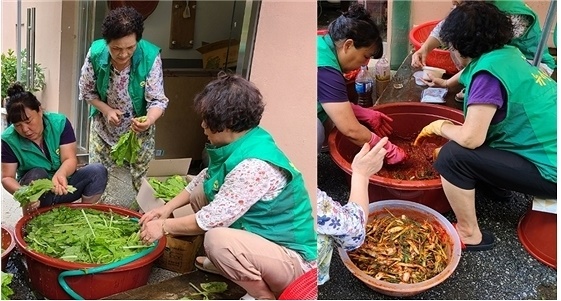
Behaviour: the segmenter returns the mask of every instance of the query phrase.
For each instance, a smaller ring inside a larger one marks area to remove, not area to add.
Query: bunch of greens
[[[186,187],[188,183],[184,177],[177,175],[169,177],[163,182],[155,178],[149,178],[148,181],[151,186],[155,191],[154,197],[159,198],[167,202],[179,194]]]
[[[10,286],[13,276],[14,275],[10,273],[6,273],[2,271],[1,272],[1,299],[4,300],[9,300],[10,298],[13,294],[14,293]]]
[[[149,247],[141,242],[139,234],[139,224],[128,217],[111,212],[106,212],[93,209],[79,209],[61,206],[39,215],[30,220],[25,229],[27,234],[24,238],[30,249],[43,254],[66,261],[99,264],[111,263],[135,254],[144,248]]]
[[[189,285],[194,288],[197,292],[198,293],[191,293],[190,296],[194,296],[201,295],[203,296],[203,300],[209,300],[214,299],[212,294],[217,294],[225,292],[227,289],[227,284],[224,282],[214,282],[200,283],[201,289],[197,288],[194,284],[190,282]]]
[[[139,151],[141,147],[140,141],[139,141],[136,133],[132,130],[128,130],[125,134],[121,136],[116,144],[111,147],[110,158],[116,162],[117,166],[123,166],[125,161],[131,163],[135,162]],[[144,122],[148,119],[146,116],[142,116],[134,119],[140,122]]]
[[[14,199],[19,202],[21,207],[25,206],[32,202],[38,201],[41,196],[45,193],[51,191],[54,187],[53,182],[49,179],[39,179],[33,181],[28,185],[21,186],[13,195]],[[68,184],[66,188],[68,192],[72,193],[76,191],[76,188]]]

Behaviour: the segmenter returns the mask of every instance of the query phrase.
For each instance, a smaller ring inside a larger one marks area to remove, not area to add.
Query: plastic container
[[[25,256],[32,289],[49,299],[72,299],[61,287],[58,281],[58,277],[61,272],[98,266],[94,264],[73,263],[50,257],[27,249],[27,244],[24,239],[24,229],[28,222],[35,216],[50,210],[58,206],[67,206],[75,208],[89,208],[104,211],[112,211],[119,214],[135,217],[141,217],[139,213],[117,206],[101,204],[94,204],[72,203],[37,209],[36,214],[23,216],[16,224],[15,231],[16,242],[19,250]],[[163,236],[159,241],[157,247],[149,254],[131,263],[122,266],[116,269],[100,273],[81,276],[67,277],[65,279],[70,288],[85,299],[100,299],[118,293],[146,285],[151,272],[154,261],[163,253],[167,241]]]
[[[437,67],[445,69],[447,74],[452,75],[457,73],[458,69],[454,63],[450,55],[450,51],[436,48],[432,50],[428,55],[426,59],[426,65],[431,66]],[[409,39],[415,49],[416,50],[420,49],[421,45],[425,42],[433,28],[440,22],[440,20],[436,20],[420,24],[412,29],[409,33]]]
[[[441,179],[407,181],[373,175],[369,180],[369,197],[371,202],[387,199],[400,199],[413,201],[427,206],[441,213],[448,212],[451,208],[442,188]],[[374,109],[387,115],[393,119],[392,125],[395,135],[402,137],[414,137],[429,123],[438,119],[446,119],[458,124],[463,123],[464,119],[462,111],[440,105],[415,102],[397,102],[373,106]],[[334,127],[328,138],[330,154],[336,165],[345,172],[349,183],[351,174],[351,163],[354,156],[359,151],[359,147],[350,141]]]
[[[3,226],[1,226],[1,248],[4,250],[1,255],[1,270],[4,271],[6,267],[9,257],[13,250],[16,244],[14,237],[13,231],[7,227]]]
[[[377,62],[375,66],[376,89],[376,99],[378,99],[389,84],[391,77],[391,71],[389,62],[384,55]]]
[[[307,272],[302,275],[287,286],[278,298],[278,300],[317,300],[318,295],[317,276],[317,267]]]
[[[386,209],[390,210],[393,214],[398,215],[404,214],[410,218],[417,220],[426,220],[430,222],[441,226],[446,232],[450,238],[451,244],[447,254],[450,260],[447,266],[442,272],[430,279],[422,282],[410,284],[396,284],[376,279],[368,275],[357,267],[351,260],[344,249],[339,248],[339,254],[344,264],[351,273],[373,290],[386,295],[398,297],[403,297],[414,296],[439,284],[449,278],[456,268],[459,262],[461,255],[461,243],[458,235],[452,224],[443,216],[434,210],[423,205],[408,201],[402,200],[385,200],[369,204],[369,222],[378,215],[387,215]]]
[[[357,104],[363,107],[369,107],[373,106],[372,94],[372,90],[374,85],[374,80],[370,75],[367,66],[361,66],[361,68],[355,79],[355,89],[358,96]]]
[[[532,208],[531,207],[519,221],[517,229],[518,236],[520,241],[526,250],[535,258],[539,261],[548,266],[556,269],[557,257],[557,218],[556,214],[532,210]]]

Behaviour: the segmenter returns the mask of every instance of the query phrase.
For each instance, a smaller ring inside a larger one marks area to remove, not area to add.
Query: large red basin
[[[111,205],[99,204],[87,204],[77,203],[75,204],[65,204],[39,209],[35,214],[23,216],[16,224],[15,232],[17,247],[24,254],[32,288],[48,299],[58,300],[63,299],[73,299],[61,287],[58,281],[58,277],[61,272],[98,266],[93,264],[74,263],[50,257],[27,249],[27,244],[24,239],[24,229],[28,222],[35,216],[50,210],[58,206],[67,206],[75,208],[89,208],[107,212],[112,211],[118,214],[139,218],[141,214],[124,208]],[[74,292],[86,299],[99,299],[142,286],[147,284],[154,261],[163,253],[166,243],[166,238],[162,237],[153,251],[144,257],[115,269],[100,273],[81,276],[72,276],[64,278],[68,285]]]
[[[441,213],[449,212],[451,208],[444,193],[440,179],[428,180],[400,180],[373,175],[369,180],[369,194],[370,202],[389,199],[399,199],[413,201],[427,206]],[[414,137],[429,123],[438,119],[446,119],[458,124],[463,123],[464,119],[462,111],[446,106],[416,102],[398,102],[388,104],[378,105],[374,107],[377,111],[382,112],[393,119],[392,125],[395,135],[402,137]],[[335,163],[347,174],[347,179],[350,184],[351,162],[360,149],[335,128],[330,133],[328,140],[330,154]]]

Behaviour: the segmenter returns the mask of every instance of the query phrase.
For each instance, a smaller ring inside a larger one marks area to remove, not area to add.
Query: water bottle
[[[374,81],[367,70],[367,66],[361,66],[361,69],[356,77],[355,82],[355,89],[358,95],[358,99],[357,104],[363,107],[372,107],[373,105],[372,94],[372,90],[374,85]]]

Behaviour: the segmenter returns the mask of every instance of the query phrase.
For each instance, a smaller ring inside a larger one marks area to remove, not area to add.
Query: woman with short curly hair
[[[164,95],[162,63],[160,55],[160,48],[142,38],[143,28],[143,16],[132,7],[119,7],[109,12],[101,26],[102,38],[93,42],[89,50],[81,70],[79,99],[87,102],[90,106],[90,116],[92,120],[89,139],[90,162],[99,162],[108,167],[111,172],[115,164],[110,158],[111,147],[117,143],[120,137],[130,129],[135,131],[141,146],[135,162],[129,162],[133,185],[136,192],[140,188],[141,180],[146,174],[149,162],[154,158],[155,146],[155,123],[167,107],[169,99]],[[142,116],[147,116],[146,121],[137,120]]]
[[[528,194],[541,198],[557,198],[557,85],[545,72],[528,63],[520,50],[507,44],[513,36],[510,19],[494,5],[483,2],[467,2],[459,5],[449,14],[441,29],[442,40],[449,45],[453,55],[465,66],[459,80],[466,88],[466,99],[464,107],[465,122],[461,125],[455,125],[446,120],[436,120],[424,128],[414,144],[422,143],[425,137],[437,135],[451,140],[442,147],[434,164],[441,177],[443,189],[457,218],[456,226],[465,251],[489,250],[496,244],[492,232],[480,229],[476,218],[475,197],[475,188],[484,185]]]
[[[261,93],[254,84],[239,76],[220,73],[217,79],[208,84],[201,93],[196,96],[194,102],[195,111],[202,117],[201,125],[210,142],[206,147],[210,159],[208,168],[201,171],[181,193],[163,206],[148,212],[140,219],[142,240],[150,243],[168,233],[176,235],[196,235],[205,233],[204,246],[207,256],[196,258],[196,267],[208,272],[221,274],[246,290],[248,294],[241,299],[276,299],[292,281],[315,267],[317,255],[316,237],[309,194],[306,190],[302,175],[276,144],[271,135],[259,125],[264,109]],[[174,210],[189,203],[196,213],[177,218],[168,218]]]

